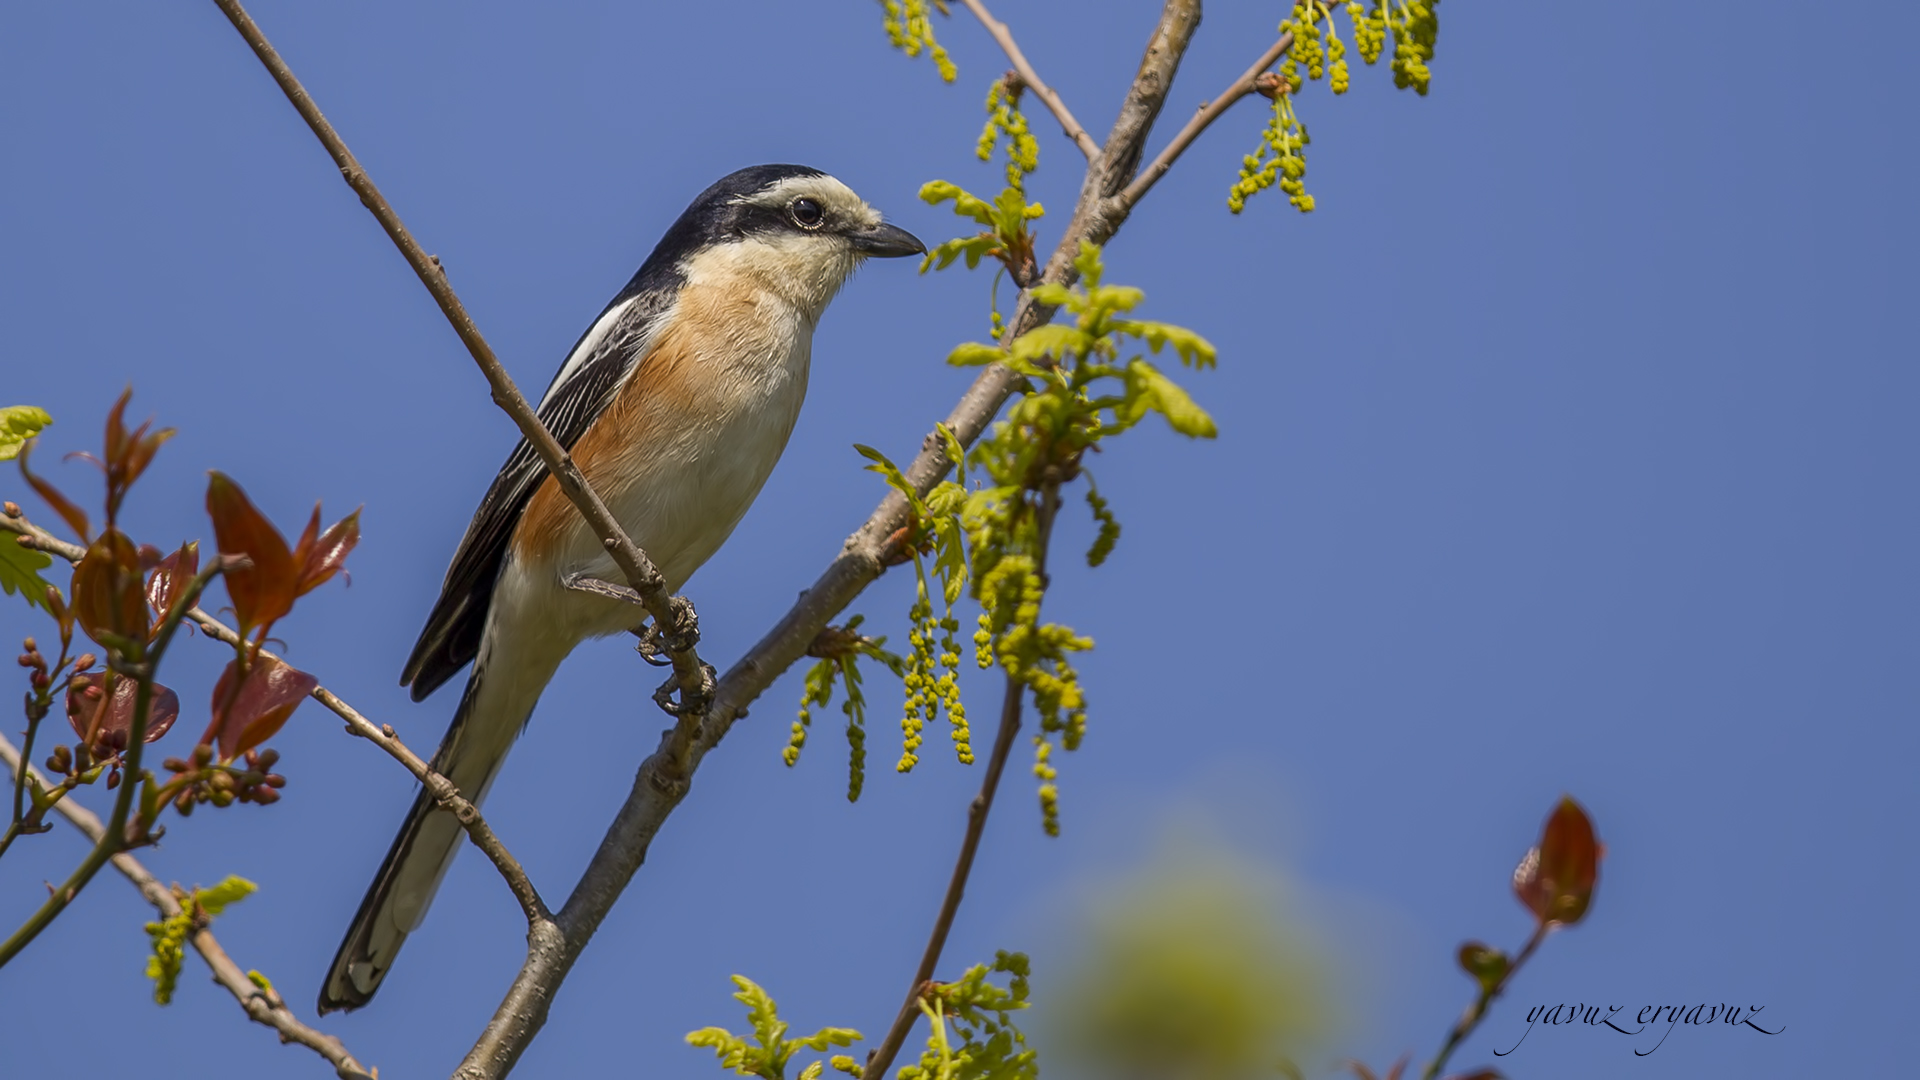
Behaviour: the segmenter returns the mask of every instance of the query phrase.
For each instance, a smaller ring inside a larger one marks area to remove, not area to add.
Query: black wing
[[[549,472],[524,437],[511,453],[478,508],[449,567],[440,596],[403,670],[401,685],[410,685],[412,699],[420,702],[477,656],[493,591],[513,531],[527,503]],[[570,451],[636,364],[650,330],[672,302],[676,283],[645,281],[649,276],[644,267],[578,341],[541,403],[537,414],[562,447]],[[590,342],[594,332],[611,315],[613,319],[605,332]]]

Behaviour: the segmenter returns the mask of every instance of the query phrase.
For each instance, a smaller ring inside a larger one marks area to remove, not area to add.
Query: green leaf
[[[257,891],[258,885],[245,879],[230,875],[220,883],[209,888],[195,890],[194,897],[196,903],[210,915],[221,915],[224,909]]]
[[[0,587],[9,595],[20,593],[28,603],[52,613],[48,598],[48,590],[53,586],[37,573],[51,565],[51,559],[44,553],[21,546],[13,534],[0,533]]]
[[[1157,353],[1170,344],[1184,364],[1201,370],[1216,366],[1216,350],[1205,338],[1190,330],[1169,324],[1147,321],[1116,320],[1109,325],[1112,332],[1145,340],[1151,350]]]
[[[994,206],[950,182],[936,179],[927,183],[920,189],[919,198],[932,206],[951,200],[954,204],[953,210],[956,215],[970,219],[987,228],[995,226]]]
[[[1038,368],[1041,361],[1049,358],[1060,359],[1072,356],[1086,356],[1093,350],[1094,339],[1077,327],[1055,323],[1034,328],[1014,341],[1008,353],[1010,365],[1028,374],[1022,367]]]
[[[1032,287],[1029,294],[1034,302],[1053,307],[1073,307],[1080,297],[1064,285],[1053,283],[1044,283]]]
[[[1191,437],[1214,438],[1218,430],[1211,417],[1195,403],[1185,391],[1145,361],[1136,359],[1129,364],[1126,371],[1130,391],[1128,401],[1120,410],[1122,423],[1129,426],[1139,420],[1149,411],[1161,413],[1176,431]]]
[[[996,346],[977,342],[969,342],[956,347],[948,358],[948,364],[955,366],[984,366],[1002,361],[1006,356],[1005,352]]]
[[[999,238],[983,233],[972,236],[953,239],[935,246],[923,259],[919,272],[924,273],[930,269],[945,270],[957,259],[964,257],[968,269],[976,269],[984,257],[992,253],[1000,244]]]
[[[12,406],[0,408],[0,461],[11,460],[16,457],[25,441],[53,422],[47,411],[31,406]]]

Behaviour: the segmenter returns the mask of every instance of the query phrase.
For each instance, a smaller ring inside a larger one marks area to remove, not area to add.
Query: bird
[[[676,591],[720,548],[752,504],[785,448],[806,394],[813,332],[832,299],[865,259],[926,255],[926,247],[826,172],[800,165],[766,164],[734,171],[700,192],[570,350],[536,412],[633,540],[651,557],[669,589]],[[483,801],[548,682],[569,653],[587,639],[638,630],[646,615],[628,603],[568,586],[581,578],[623,581],[618,567],[523,438],[487,490],[452,559],[439,596],[403,669],[401,683],[420,702],[472,663],[463,695],[431,765],[475,805]],[[422,789],[350,925],[319,994],[321,1014],[369,1004],[410,932],[418,928],[462,840],[462,827]]]

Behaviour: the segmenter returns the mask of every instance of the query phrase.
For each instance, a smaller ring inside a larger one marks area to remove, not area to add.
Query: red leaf
[[[100,688],[106,680],[104,671],[76,674],[69,683],[67,703],[69,721],[79,738],[85,742],[90,732],[97,757],[126,749],[135,713],[138,685],[135,680],[119,676],[113,677],[110,701]],[[177,693],[156,682],[153,688],[144,742],[151,743],[164,736],[177,719],[180,711]]]
[[[103,646],[114,647],[107,638],[143,639],[148,628],[145,597],[141,587],[140,558],[138,550],[130,539],[116,530],[109,530],[94,541],[74,571],[72,583],[74,616],[88,635]]]
[[[222,760],[231,760],[266,741],[279,731],[302,701],[318,686],[318,678],[263,654],[255,657],[236,694],[233,689],[239,666],[239,660],[230,661],[214,689],[212,702],[219,750]]]
[[[299,570],[280,532],[257,511],[237,484],[220,472],[211,472],[206,505],[214,526],[218,551],[224,555],[243,555],[251,561],[251,567],[226,570],[226,583],[243,636],[255,627],[275,621],[290,610],[299,584]]]
[[[198,541],[185,543],[177,550],[159,561],[147,580],[147,598],[155,613],[153,628],[156,632],[160,623],[171,610],[175,602],[184,596],[198,572]]]
[[[304,595],[329,580],[340,571],[346,557],[359,542],[359,508],[317,536],[321,508],[316,504],[314,513],[293,554],[294,559],[301,569],[296,595]]]
[[[86,513],[68,499],[50,483],[30,473],[29,460],[37,439],[28,439],[21,449],[18,458],[23,476],[38,494],[57,512],[83,543],[88,541],[90,536],[90,524]]]
[[[1544,827],[1540,845],[1530,849],[1514,872],[1513,887],[1517,897],[1543,924],[1574,925],[1586,915],[1597,882],[1598,864],[1605,848],[1597,842],[1589,817],[1573,799],[1564,796]]]

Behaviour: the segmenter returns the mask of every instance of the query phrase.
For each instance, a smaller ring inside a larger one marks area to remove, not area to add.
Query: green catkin
[[[910,57],[916,57],[925,51],[934,62],[943,81],[954,82],[958,72],[946,51],[935,39],[929,15],[929,0],[881,0],[884,14],[884,27],[891,44]],[[946,7],[942,0],[931,0],[932,5],[946,15]]]

